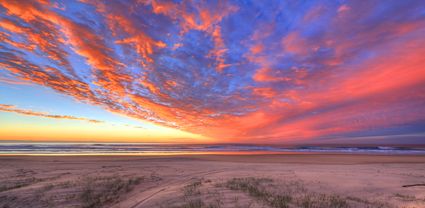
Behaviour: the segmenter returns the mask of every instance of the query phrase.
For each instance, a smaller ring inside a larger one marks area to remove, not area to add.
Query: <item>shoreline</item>
[[[285,163],[316,164],[361,164],[388,163],[425,164],[425,155],[416,155],[372,154],[362,154],[318,153],[311,153],[307,154],[257,154],[253,155],[241,154],[189,154],[167,155],[86,155],[0,155],[0,160],[17,159],[32,161],[43,160],[77,160],[82,159],[86,160],[117,161],[121,161],[124,159],[130,161],[147,160],[145,161],[155,160],[172,160],[174,159],[219,162],[252,163]]]

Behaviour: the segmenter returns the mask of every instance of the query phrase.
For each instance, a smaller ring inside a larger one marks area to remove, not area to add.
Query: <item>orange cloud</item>
[[[337,11],[338,13],[342,13],[350,10],[350,7],[344,4],[340,6]]]
[[[1,78],[0,76],[0,82],[7,83],[5,84],[21,85],[32,85],[30,84],[32,83],[28,82],[17,80],[5,78]]]
[[[290,81],[291,79],[292,78],[281,76],[275,76],[280,74],[272,74],[270,73],[275,72],[269,68],[264,68],[257,70],[253,77],[254,80],[258,82],[268,82],[285,81]]]
[[[186,3],[179,4],[163,1],[155,1],[150,2],[154,13],[165,15],[174,20],[179,21],[183,34],[190,30],[197,30],[205,32],[212,37],[214,44],[214,48],[210,51],[209,56],[216,58],[216,70],[220,72],[230,65],[225,63],[225,54],[227,50],[222,37],[221,27],[218,25],[224,18],[232,13],[236,12],[238,8],[232,5],[226,3],[220,2],[214,7],[205,7],[195,5],[195,9],[199,12],[188,12]]]
[[[250,52],[255,55],[256,54],[260,53],[264,50],[264,46],[261,44],[257,44],[255,45],[250,48]]]
[[[299,55],[306,55],[312,47],[311,45],[308,45],[306,41],[302,38],[298,32],[292,32],[288,34],[282,39],[282,44],[285,51]]]
[[[268,98],[272,98],[278,94],[274,91],[274,89],[272,88],[254,88],[252,89],[254,94],[260,96]]]

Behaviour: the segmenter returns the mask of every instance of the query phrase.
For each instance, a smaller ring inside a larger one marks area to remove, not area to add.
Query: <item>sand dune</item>
[[[49,156],[41,157],[7,156],[0,157],[0,207],[126,207],[143,208],[156,207],[160,208],[175,207],[330,207],[425,207],[425,186],[414,186],[402,187],[408,185],[421,184],[425,183],[425,156],[346,155],[306,154],[304,155],[260,155],[250,156],[236,155],[230,156],[220,155],[136,157],[128,156],[72,156],[67,157]]]

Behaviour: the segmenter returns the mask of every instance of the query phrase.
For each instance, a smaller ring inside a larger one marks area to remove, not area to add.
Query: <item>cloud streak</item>
[[[181,1],[116,1],[108,2],[95,0],[57,2],[31,0],[27,1],[2,1],[0,21],[0,75],[51,88],[60,93],[71,96],[79,101],[102,107],[108,111],[215,138],[219,141],[278,142],[350,137],[384,135],[390,131],[398,135],[423,133],[425,129],[416,127],[425,124],[425,70],[424,50],[425,6],[421,1],[390,1],[386,3],[350,1],[344,3],[315,1],[300,3],[293,1],[273,1],[267,4],[256,1],[245,3],[234,1],[203,2]],[[4,82],[12,79],[0,78]]]
[[[38,112],[30,110],[16,108],[16,106],[4,104],[0,104],[0,111],[5,112],[15,113],[28,116],[32,116],[56,119],[75,120],[84,121],[92,123],[104,123],[104,121],[97,120],[80,117],[71,116],[67,115],[60,115],[50,114],[42,112]]]

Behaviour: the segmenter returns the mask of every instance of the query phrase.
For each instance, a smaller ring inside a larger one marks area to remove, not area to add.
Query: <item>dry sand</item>
[[[0,207],[138,207],[142,208],[159,207],[242,207],[399,207],[425,207],[425,186],[402,187],[404,185],[425,184],[425,156],[346,155],[342,154],[291,154],[287,155],[253,155],[249,156],[237,155],[230,156],[220,155],[162,156],[139,157],[129,156],[0,156]]]

